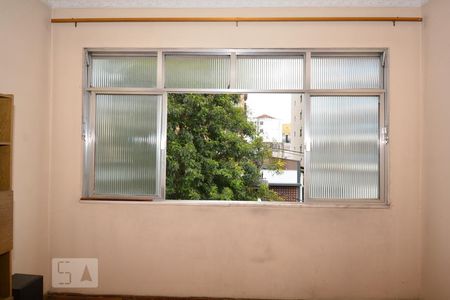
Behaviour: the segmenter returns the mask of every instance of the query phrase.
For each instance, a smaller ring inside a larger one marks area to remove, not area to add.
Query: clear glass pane
[[[310,180],[309,194],[311,198],[330,199],[379,199],[379,98],[375,96],[363,97],[327,96],[325,97],[311,97],[310,130],[311,145],[310,160]]]
[[[92,59],[92,74],[91,87],[134,87],[149,88],[156,87],[157,61],[156,57],[137,57],[133,56],[113,57],[98,57],[94,56]]]
[[[221,89],[225,89],[229,87],[230,77],[230,56],[204,56],[174,55],[165,55],[165,88],[178,88]]]
[[[160,139],[158,130],[160,121],[159,113],[161,100],[159,96],[139,95],[97,95],[96,101],[95,144],[95,194],[135,195],[152,195],[157,194],[158,183]]]
[[[382,70],[380,57],[340,57],[319,56],[315,57],[312,57],[311,66],[311,87],[314,89],[369,89],[382,88]]]
[[[237,86],[238,89],[257,89],[270,90],[293,89],[299,89],[303,88],[303,65],[304,61],[303,56],[238,56],[236,68]]]

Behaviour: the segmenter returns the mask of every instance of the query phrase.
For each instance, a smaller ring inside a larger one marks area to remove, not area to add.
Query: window
[[[383,141],[379,130],[384,127],[384,111],[383,56],[362,54],[358,55],[331,55],[327,53],[312,54],[311,65],[311,83],[312,91],[308,100],[309,119],[304,123],[308,131],[308,174],[305,178],[308,182],[308,187],[304,194],[307,199],[328,200],[375,200],[384,198],[384,174],[380,171],[383,164]]]
[[[377,199],[379,194],[378,180],[379,168],[378,131],[379,123],[378,108],[379,98],[375,96],[311,96],[310,128],[311,144],[310,167],[310,188],[309,193],[310,198],[333,199]]]
[[[225,89],[229,87],[230,65],[230,55],[200,55],[172,54],[166,54],[164,62],[165,64],[165,88],[204,89]]]
[[[300,89],[303,87],[303,68],[304,56],[299,53],[292,53],[288,55],[237,55],[236,64],[236,85],[238,89],[267,90]]]
[[[84,123],[86,124],[84,136],[85,144],[85,158],[84,171],[86,175],[84,185],[84,193],[85,197],[112,199],[120,198],[124,195],[131,195],[137,199],[154,199],[163,197],[161,186],[163,168],[162,163],[162,139],[164,135],[162,131],[162,95],[141,91],[145,88],[154,88],[156,84],[156,53],[135,53],[125,56],[119,56],[106,53],[91,54],[89,65],[89,93],[85,103]]]
[[[291,112],[289,120],[280,121],[270,115],[270,110],[248,119],[240,126],[253,126],[263,142],[271,148],[272,157],[264,160],[264,165],[289,165],[302,180],[294,183],[297,190],[295,201],[314,203],[337,202],[374,204],[387,203],[386,188],[386,172],[387,134],[385,72],[386,51],[382,49],[354,51],[336,50],[299,50],[295,49],[275,50],[197,50],[111,51],[88,49],[86,53],[86,69],[83,109],[83,130],[84,152],[83,199],[166,200],[166,188],[173,189],[166,181],[167,151],[168,129],[171,134],[181,132],[181,127],[168,128],[168,116],[178,116],[172,111],[177,105],[168,105],[168,101],[193,101],[195,93],[209,99],[220,103],[224,98],[212,95],[231,95],[236,107],[245,113],[250,109],[248,101],[255,99],[254,95],[287,95]],[[264,172],[263,164],[258,164],[262,184],[271,176]],[[201,133],[197,130],[185,133],[187,138],[194,138]],[[181,151],[177,161],[188,160],[188,152]],[[212,170],[205,167],[197,178],[208,176]],[[215,115],[208,118],[219,118],[222,110],[211,108]],[[235,173],[222,176],[246,176],[244,171]],[[219,190],[220,199],[226,199],[226,191]],[[245,137],[244,141],[255,142],[254,138]],[[226,134],[227,128],[220,134]],[[264,129],[257,127],[264,124]]]

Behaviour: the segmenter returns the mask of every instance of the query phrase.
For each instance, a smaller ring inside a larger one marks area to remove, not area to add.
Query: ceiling
[[[419,7],[429,0],[42,0],[53,8],[241,8],[282,7]]]

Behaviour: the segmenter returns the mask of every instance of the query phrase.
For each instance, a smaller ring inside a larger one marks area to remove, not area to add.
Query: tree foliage
[[[244,108],[238,106],[239,100],[239,95],[218,94],[214,95],[186,94],[170,94],[168,98],[167,158],[166,199],[204,199],[227,200],[256,200],[260,198],[267,200],[279,199],[277,195],[268,189],[268,185],[261,182],[261,170],[264,160],[271,156],[271,152],[259,136],[253,123],[248,120]]]

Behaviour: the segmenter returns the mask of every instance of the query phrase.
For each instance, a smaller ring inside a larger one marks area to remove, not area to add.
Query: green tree
[[[187,94],[170,94],[168,98],[167,158],[166,198],[171,199],[204,199],[227,200],[256,200],[260,198],[264,200],[279,200],[278,195],[268,189],[268,185],[261,182],[261,170],[264,161],[271,157],[270,149],[264,144],[259,136],[253,123],[248,120],[244,109],[238,106],[240,95],[217,94],[213,95]]]

